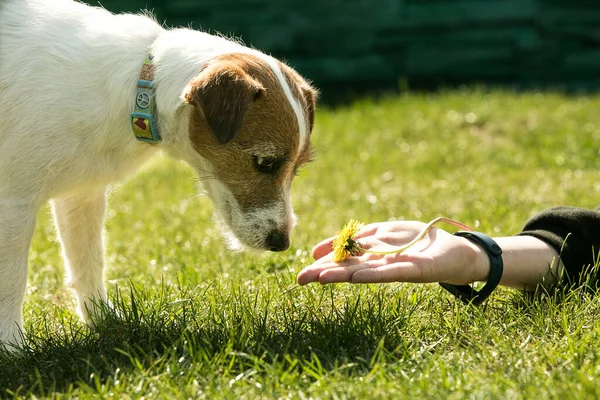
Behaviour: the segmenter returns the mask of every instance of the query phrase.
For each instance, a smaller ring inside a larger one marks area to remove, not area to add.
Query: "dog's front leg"
[[[103,278],[104,260],[103,230],[106,201],[105,192],[100,191],[62,198],[53,199],[53,209],[55,221],[62,247],[66,266],[69,285],[76,291],[78,298],[78,312],[88,325],[93,326],[95,317],[101,309],[102,304],[107,302],[107,296]]]
[[[38,206],[24,198],[8,196],[4,197],[0,195],[0,344],[17,345],[21,344],[23,339],[22,322],[22,305],[27,283],[27,270],[28,254],[35,225]]]

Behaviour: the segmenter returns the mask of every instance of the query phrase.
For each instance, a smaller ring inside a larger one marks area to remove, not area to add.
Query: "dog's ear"
[[[308,84],[302,84],[300,87],[303,95],[307,104],[308,115],[309,123],[309,132],[312,132],[314,124],[315,112],[316,108],[316,104],[318,97],[318,91]]]
[[[219,142],[225,144],[234,138],[241,128],[247,109],[255,100],[259,98],[265,89],[260,83],[251,77],[235,64],[225,61],[217,61],[207,66],[197,77],[190,81],[184,93],[185,101],[200,108],[208,125]]]
[[[306,104],[307,110],[307,116],[309,124],[309,132],[312,132],[313,128],[316,109],[316,103],[320,94],[317,89],[313,88],[309,82],[303,78],[294,70],[285,64],[281,63],[282,68],[287,75],[291,78],[288,83],[297,85],[301,92]]]

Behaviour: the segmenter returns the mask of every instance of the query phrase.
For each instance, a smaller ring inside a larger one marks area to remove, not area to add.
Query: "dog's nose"
[[[283,251],[288,249],[290,244],[289,237],[285,234],[278,231],[272,231],[267,237],[267,246],[269,250],[274,252]]]

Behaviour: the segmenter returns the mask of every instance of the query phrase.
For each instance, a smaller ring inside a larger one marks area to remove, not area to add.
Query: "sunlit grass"
[[[312,244],[335,233],[350,217],[367,222],[394,219],[416,219],[428,221],[442,214],[493,235],[516,234],[533,213],[555,205],[597,206],[600,195],[600,97],[465,89],[434,94],[410,94],[378,100],[361,100],[346,108],[319,110],[313,140],[319,156],[302,172],[293,185],[293,202],[299,221],[290,251],[279,254],[233,253],[227,250],[212,223],[212,206],[205,197],[196,197],[193,174],[186,166],[158,156],[140,174],[111,193],[107,225],[107,279],[118,313],[112,313],[92,332],[75,318],[73,298],[65,286],[59,248],[47,208],[41,211],[31,253],[28,292],[24,313],[30,343],[21,356],[0,355],[0,392],[6,396],[143,398],[437,398],[595,398],[600,388],[598,302],[586,291],[530,296],[502,288],[481,308],[465,307],[436,285],[405,284],[290,288],[299,269],[309,264]]]

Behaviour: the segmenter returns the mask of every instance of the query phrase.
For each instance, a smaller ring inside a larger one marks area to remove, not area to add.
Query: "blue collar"
[[[157,123],[157,116],[156,107],[154,78],[155,70],[153,60],[152,47],[150,47],[145,59],[138,82],[136,96],[134,112],[130,113],[131,122],[134,134],[137,140],[152,143],[159,143],[161,139]]]

